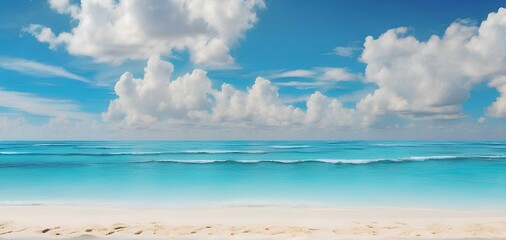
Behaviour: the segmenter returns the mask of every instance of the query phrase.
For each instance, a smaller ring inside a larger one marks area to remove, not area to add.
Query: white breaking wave
[[[158,155],[166,153],[171,153],[169,152],[113,152],[111,153],[98,153],[98,155]]]
[[[369,146],[389,147],[418,147],[423,145],[421,144],[412,144],[394,143],[375,143],[373,144],[369,144]]]
[[[222,162],[227,162],[227,160],[205,160],[207,159],[201,160],[179,160],[173,159],[175,160],[155,160],[136,162],[137,163],[180,163],[199,164],[204,164]]]
[[[501,159],[506,158],[506,156],[502,155],[491,155],[489,156],[482,156],[482,158],[488,158],[497,159]]]
[[[280,149],[291,149],[308,148],[312,146],[309,145],[273,145],[275,146],[270,146],[271,148]]]
[[[76,148],[83,149],[126,149],[131,147],[125,146],[76,146]]]
[[[304,162],[304,160],[233,160],[233,162],[242,163],[260,163],[264,162],[269,163],[267,162],[280,163],[297,163]]]
[[[374,162],[385,161],[389,161],[386,159],[328,159],[305,159],[301,160],[156,160],[137,162],[135,163],[186,163],[199,164],[222,163],[236,163],[247,164],[270,163],[293,164],[300,163],[308,163],[312,162],[317,163],[340,164],[365,164]]]
[[[459,156],[445,155],[441,156],[435,155],[437,156],[414,156],[406,158],[400,158],[400,160],[407,160],[422,161],[429,160],[448,159],[453,159],[469,157],[471,158],[472,157],[480,158],[489,157],[487,156]]]
[[[0,152],[0,155],[14,155],[27,154],[26,152]]]
[[[258,151],[240,150],[185,150],[187,151],[182,151],[183,153],[202,154],[226,154],[235,153],[239,154],[243,153],[248,154],[263,154],[267,152],[263,151]]]
[[[319,162],[335,164],[366,164],[375,162],[388,161],[390,160],[388,159],[317,159],[312,161]]]
[[[247,164],[270,163],[292,164],[303,163],[316,163],[339,164],[365,164],[381,162],[407,162],[411,161],[413,162],[418,161],[441,160],[458,159],[465,158],[484,158],[505,159],[506,156],[449,156],[443,155],[445,156],[416,156],[400,158],[388,158],[366,159],[301,159],[297,160],[285,159],[271,159],[273,160],[266,159],[262,160],[258,159],[236,160],[218,160],[214,159],[194,160],[153,160],[149,161],[137,162],[138,163],[187,163],[199,164],[222,163],[236,163]]]

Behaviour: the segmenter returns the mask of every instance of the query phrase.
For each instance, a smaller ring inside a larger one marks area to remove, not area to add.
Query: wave
[[[250,164],[261,163],[276,163],[287,164],[308,163],[319,163],[340,164],[363,164],[370,163],[375,161],[377,160],[371,159],[373,160],[357,159],[303,159],[301,160],[233,160],[233,162]]]
[[[413,162],[434,161],[449,161],[460,160],[485,159],[490,161],[499,159],[504,160],[506,156],[496,155],[483,155],[481,156],[468,157],[460,156],[416,156],[401,158],[388,158],[366,159],[301,159],[297,160],[291,159],[279,159],[269,160],[261,159],[239,160],[209,159],[173,159],[151,160],[142,161],[120,162],[69,162],[65,161],[37,162],[0,162],[0,168],[17,168],[34,167],[38,168],[73,167],[80,167],[99,164],[151,164],[303,164],[307,163],[318,164],[347,165],[385,164],[396,164]]]
[[[40,155],[45,156],[43,155],[58,156],[107,156],[130,155],[163,155],[186,154],[264,154],[268,152],[262,151],[245,151],[233,150],[229,151],[223,150],[188,150],[186,151],[182,151],[160,152],[108,152],[102,153],[88,152],[90,153],[84,152],[65,152],[61,153],[47,152],[22,152],[6,151],[0,152],[0,155],[36,155],[34,156]]]
[[[313,163],[343,164],[364,164],[381,161],[389,161],[386,159],[371,159],[367,160],[363,159],[305,159],[303,160],[155,160],[132,162],[135,163],[140,163],[144,164],[149,163],[168,163],[191,164],[202,164],[225,163],[250,164],[274,163],[285,164]]]
[[[180,153],[195,154],[263,154],[268,153],[264,151],[260,151],[240,150],[185,150],[187,151],[183,151]]]
[[[375,143],[373,144],[369,144],[369,146],[378,147],[421,147],[424,145],[420,144],[411,144],[393,143]]]
[[[11,155],[20,154],[24,154],[21,152],[0,152],[0,155]]]
[[[127,149],[132,147],[124,146],[75,146],[75,148],[82,149]]]
[[[198,160],[177,160],[173,159],[163,160],[151,160],[147,161],[133,162],[134,163],[172,163],[195,164],[229,163],[248,164],[276,163],[283,164],[315,163],[338,164],[349,164],[354,165],[387,162],[395,163],[398,162],[413,162],[437,160],[447,160],[470,159],[476,158],[485,159],[506,159],[506,156],[498,156],[494,155],[490,156],[484,155],[482,156],[471,156],[473,157],[465,156],[416,156],[401,158],[388,158],[366,159],[308,159],[292,160],[288,159],[270,160],[214,160],[210,159]]]
[[[400,162],[419,161],[442,160],[455,160],[478,159],[506,159],[506,155],[487,155],[465,156],[441,155],[437,155],[433,156],[415,156],[396,158],[389,158],[367,159],[318,159],[318,161],[326,162],[331,163],[357,164],[364,164],[378,162]]]
[[[31,146],[40,147],[53,147],[70,146],[74,146],[74,144],[70,144],[56,143],[45,143],[41,144],[34,144]]]
[[[275,146],[270,146],[271,148],[280,149],[293,149],[308,148],[312,146],[309,145],[273,145]]]
[[[135,163],[176,163],[195,164],[204,164],[226,162],[234,162],[230,160],[149,160],[147,161],[142,161],[132,162]]]

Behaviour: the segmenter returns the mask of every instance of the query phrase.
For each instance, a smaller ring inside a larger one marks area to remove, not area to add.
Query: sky
[[[360,1],[242,0],[53,0],[46,1],[26,0],[14,1],[0,0],[0,140],[54,140],[125,139],[138,140],[161,139],[353,139],[488,140],[505,139],[506,133],[506,1],[440,0],[417,1],[407,0]]]

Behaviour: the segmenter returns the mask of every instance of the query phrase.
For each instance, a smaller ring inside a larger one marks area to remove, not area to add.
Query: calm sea
[[[100,205],[148,208],[157,207],[224,205],[271,205],[352,207],[369,206],[421,207],[438,208],[506,209],[506,141],[482,142],[373,141],[105,141],[55,141],[51,142],[0,142],[0,205],[15,204],[29,204]]]

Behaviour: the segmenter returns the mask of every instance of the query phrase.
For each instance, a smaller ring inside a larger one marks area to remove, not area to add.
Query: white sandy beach
[[[506,211],[455,211],[418,209],[372,208],[351,209],[299,207],[211,207],[152,210],[140,209],[119,209],[87,207],[39,206],[1,206],[0,211],[0,239],[57,239],[80,238],[141,239],[390,239],[394,238],[405,239],[451,239],[464,238],[497,239],[506,238]]]

